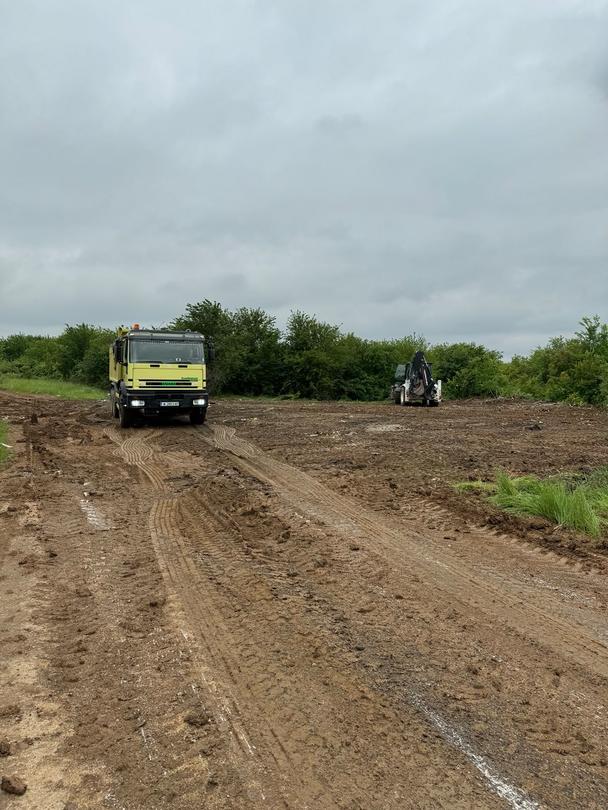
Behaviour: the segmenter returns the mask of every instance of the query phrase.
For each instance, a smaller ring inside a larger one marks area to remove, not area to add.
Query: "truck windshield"
[[[185,342],[173,340],[155,340],[131,340],[129,349],[130,361],[135,362],[160,363],[186,363],[199,364],[203,363],[203,342]]]

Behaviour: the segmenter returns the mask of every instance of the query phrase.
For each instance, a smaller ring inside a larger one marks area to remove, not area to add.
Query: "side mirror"
[[[122,346],[120,341],[116,340],[113,345],[113,354],[116,364],[122,363]]]
[[[215,353],[215,347],[212,341],[207,341],[206,352],[207,361],[211,363],[215,361],[216,354]]]

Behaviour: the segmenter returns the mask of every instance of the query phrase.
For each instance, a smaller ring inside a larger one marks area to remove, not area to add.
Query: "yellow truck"
[[[119,419],[121,428],[129,427],[136,416],[142,417],[167,414],[174,415],[188,415],[192,424],[201,424],[205,421],[209,398],[207,388],[207,361],[212,359],[213,347],[200,333],[141,329],[137,323],[130,329],[121,327],[109,351],[110,404],[112,416]]]

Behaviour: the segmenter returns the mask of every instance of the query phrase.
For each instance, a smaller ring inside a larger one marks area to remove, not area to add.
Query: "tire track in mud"
[[[112,807],[173,807],[172,797],[179,789],[179,807],[225,806],[213,783],[207,784],[215,764],[226,764],[226,752],[212,723],[207,727],[186,724],[187,712],[200,705],[191,672],[180,672],[182,659],[188,671],[190,658],[181,637],[174,632],[172,617],[165,634],[166,616],[161,620],[164,588],[157,561],[146,530],[149,513],[125,543],[133,515],[139,513],[137,502],[118,503],[106,497],[104,502],[120,532],[100,531],[86,511],[79,512],[73,479],[82,480],[82,469],[77,477],[67,466],[63,477],[52,480],[54,499],[46,484],[45,529],[60,550],[56,563],[54,622],[62,622],[52,647],[52,681],[61,692],[68,690],[70,710],[77,710],[66,749],[79,748],[78,758],[89,755],[91,776],[94,765],[104,762],[97,784],[72,792],[89,807],[111,803]],[[241,778],[232,780],[230,766],[224,771],[227,793],[232,793],[231,810],[250,806],[237,801],[244,795]],[[192,745],[203,739],[210,755],[191,756]],[[94,479],[105,484],[105,495],[117,490],[99,474],[99,466]],[[88,804],[83,791],[96,791],[97,797]],[[165,679],[162,673],[169,661],[172,677]],[[111,451],[106,450],[106,467],[112,467]],[[35,807],[59,808],[59,804],[41,803]],[[48,509],[53,500],[60,508]],[[189,679],[184,690],[183,678]]]
[[[529,601],[524,602],[519,593],[508,595],[508,584],[498,581],[495,585],[487,581],[494,576],[486,569],[482,580],[451,556],[449,548],[442,548],[441,559],[426,550],[421,541],[433,538],[417,528],[414,539],[385,520],[382,515],[371,512],[352,499],[334,492],[303,471],[275,459],[236,435],[234,428],[221,425],[196,430],[195,435],[215,447],[231,454],[244,471],[273,487],[296,509],[342,533],[350,539],[357,538],[375,552],[383,550],[392,564],[399,559],[406,569],[417,570],[428,581],[445,592],[448,598],[466,608],[484,612],[507,620],[512,630],[521,635],[526,635],[542,646],[549,646],[555,654],[567,657],[577,666],[581,664],[602,677],[608,677],[608,647],[588,632],[587,628],[577,623],[560,619],[559,603],[555,602],[555,610],[550,613]]]
[[[188,534],[215,550],[205,560],[207,564],[206,577],[202,578],[200,566],[193,556],[199,548],[187,545],[183,534],[177,527],[178,523],[184,526],[184,518],[179,516],[179,499],[171,501],[171,516],[164,527],[168,537],[176,544],[182,569],[177,586],[186,593],[188,600],[188,613],[201,629],[201,640],[211,664],[209,676],[214,672],[224,684],[228,683],[230,697],[228,710],[230,717],[239,717],[242,727],[234,729],[244,752],[254,756],[255,748],[245,728],[254,727],[256,740],[270,756],[278,773],[290,775],[292,781],[298,782],[307,795],[303,802],[292,795],[284,806],[334,807],[334,803],[326,798],[332,794],[327,784],[320,784],[310,772],[302,780],[302,762],[298,755],[298,748],[293,752],[292,740],[285,733],[285,727],[270,723],[250,682],[245,682],[242,672],[246,638],[236,638],[226,623],[220,606],[209,589],[208,580],[214,569],[208,565],[220,557],[226,558],[226,549],[230,547],[230,539],[218,534],[217,525],[202,505],[190,523],[192,531]],[[267,676],[262,662],[250,645],[246,672],[258,671],[263,677]],[[264,601],[264,594],[258,593],[257,599]],[[243,708],[248,719],[243,721]],[[267,693],[264,702],[268,704]]]
[[[377,539],[378,535],[377,519],[366,516],[361,508],[349,500],[333,493],[306,473],[270,458],[250,443],[236,437],[235,430],[220,425],[213,427],[212,443],[216,447],[237,457],[243,470],[270,485],[294,507],[301,510],[315,521],[328,524],[350,538],[355,537],[361,538],[367,530]],[[501,776],[491,763],[477,752],[463,737],[460,731],[431,707],[415,689],[406,689],[406,700],[436,728],[447,743],[466,756],[469,761],[481,774],[491,790],[513,808],[521,810],[533,810],[539,807],[538,803]],[[209,437],[202,435],[207,442]],[[390,550],[394,550],[391,543]]]
[[[329,786],[318,783],[311,772],[303,778],[300,762],[296,762],[281,738],[281,732],[274,727],[263,711],[258,709],[250,688],[238,677],[239,667],[238,657],[231,651],[232,637],[208,594],[208,584],[195,564],[177,525],[178,497],[169,496],[165,470],[154,462],[154,451],[147,441],[157,433],[136,433],[124,439],[118,431],[108,430],[105,435],[120,445],[117,450],[127,462],[139,468],[159,495],[151,507],[149,522],[150,533],[161,570],[173,599],[173,608],[183,626],[181,632],[190,649],[207,694],[215,708],[214,715],[218,727],[231,742],[231,759],[241,774],[248,774],[248,798],[253,803],[266,806],[271,799],[273,807],[330,809],[339,806],[332,800]],[[214,524],[203,521],[202,525],[209,536],[214,532]],[[290,780],[300,787],[295,791],[285,789]],[[274,773],[270,773],[265,763],[267,759],[273,763]],[[247,721],[243,714],[243,706],[247,707]],[[254,735],[248,730],[253,725]]]
[[[191,650],[196,650],[195,658],[208,691],[213,695],[217,708],[218,726],[236,742],[241,753],[247,756],[254,756],[254,749],[240,720],[236,701],[230,692],[219,683],[216,673],[225,675],[230,669],[222,650],[212,642],[219,627],[212,612],[205,609],[204,599],[200,596],[200,583],[196,574],[183,554],[179,534],[175,526],[176,503],[174,499],[166,499],[153,504],[150,516],[150,529],[155,549],[162,564],[163,572],[171,586],[171,595],[183,598],[178,608],[187,627],[187,619],[195,620],[198,631],[180,629]],[[250,786],[251,798],[265,798],[261,786],[255,780]]]
[[[532,543],[522,537],[507,534],[484,524],[469,523],[466,530],[467,540],[472,544],[476,542],[492,547],[492,555],[489,560],[476,560],[477,570],[489,579],[494,579],[496,585],[515,594],[529,606],[542,593],[545,601],[547,589],[555,594],[556,612],[561,612],[571,626],[579,633],[594,641],[594,646],[608,646],[608,624],[604,621],[598,621],[598,598],[606,607],[607,601],[601,589],[603,567],[599,567],[593,553],[588,552],[589,560],[584,563]],[[437,529],[447,532],[451,531],[451,515],[448,510],[431,501],[420,499],[420,504],[432,517]],[[558,572],[559,585],[551,585],[544,580],[548,562],[550,571]],[[495,565],[497,555],[509,558],[502,561],[501,571]],[[585,616],[583,624],[572,612]],[[575,601],[575,611],[568,603],[568,599]],[[586,610],[591,604],[595,610]],[[543,609],[543,617],[548,613]]]
[[[327,650],[336,645],[335,630],[327,633],[317,613],[313,612],[304,592],[287,574],[276,570],[276,561],[249,547],[236,517],[208,492],[197,489],[180,502],[180,522],[187,545],[186,556],[204,566],[209,581],[221,583],[221,595],[217,600],[217,609],[233,626],[225,632],[231,635],[239,651],[240,668],[250,678],[248,691],[243,696],[248,706],[265,705],[274,711],[281,734],[281,747],[292,764],[305,774],[307,789],[315,775],[309,766],[320,752],[331,750],[338,741],[331,716],[336,711],[336,692],[351,695],[361,692],[352,683],[360,681],[352,661],[320,659],[310,667],[316,676],[302,685],[303,670],[293,675],[290,665],[275,659],[273,646],[278,645],[291,656],[313,661],[319,647]],[[384,784],[383,799],[379,793],[379,785],[370,777],[366,752],[359,763],[348,763],[356,774],[335,772],[330,787],[327,778],[308,807],[352,807],[345,797],[357,807],[404,807],[403,800],[396,801]],[[358,716],[355,727],[341,734],[351,740],[361,733],[377,756],[391,734],[396,735],[388,755],[396,764],[412,760],[422,729],[411,722],[404,726],[398,713],[386,720],[385,709],[370,721]],[[419,807],[453,808],[462,806],[446,786],[451,776],[444,769],[440,785],[428,777],[411,785],[405,796],[416,795]],[[495,782],[505,793],[523,801],[525,797],[496,777]],[[311,709],[317,700],[327,707],[325,717],[311,716]],[[434,715],[430,721],[446,739],[456,730],[436,724]],[[419,764],[421,774],[434,756],[428,750]],[[396,767],[401,786],[409,779]],[[525,802],[515,806],[530,810],[537,805]],[[342,804],[330,799],[331,794],[342,797]],[[460,748],[468,759],[471,751]],[[356,761],[357,753],[348,755]],[[423,714],[422,705],[415,708]],[[319,683],[324,686],[319,694]]]
[[[167,496],[168,489],[163,470],[152,461],[154,452],[148,442],[157,432],[131,434],[125,440],[117,430],[105,432],[119,446],[116,452],[128,463],[139,468],[159,496],[152,504],[149,520],[149,530],[161,572],[168,586],[173,610],[177,615],[181,633],[194,659],[211,705],[215,708],[214,717],[218,727],[230,742],[230,757],[241,774],[248,774],[248,798],[253,801],[266,802],[266,795],[261,784],[261,766],[251,766],[255,759],[255,751],[241,722],[236,702],[224,684],[220,682],[214,673],[223,671],[219,664],[222,655],[213,644],[215,629],[209,622],[210,613],[202,609],[197,579],[193,581],[181,548],[178,531],[175,526],[175,498]]]
[[[203,686],[216,708],[217,725],[234,743],[233,760],[240,773],[248,773],[252,808],[270,799],[272,807],[314,808],[344,807],[345,789],[331,795],[336,781],[321,782],[314,767],[315,752],[328,746],[322,735],[312,743],[314,725],[302,711],[307,699],[298,700],[293,683],[277,666],[271,670],[273,684],[262,682],[272,656],[255,649],[256,639],[238,626],[247,617],[246,594],[263,627],[275,624],[271,634],[277,638],[277,620],[293,626],[306,609],[303,602],[291,609],[283,602],[282,614],[271,608],[266,583],[256,581],[251,560],[235,540],[241,519],[198,487],[189,488],[186,495],[171,496],[169,475],[178,469],[179,458],[164,453],[161,467],[149,442],[158,432],[128,436],[123,456],[140,469],[158,496],[150,513],[150,531],[169,591],[176,595],[176,612],[187,631],[182,631],[199,669]],[[249,443],[240,441],[231,430],[221,426],[213,432],[206,428],[193,431],[200,438],[237,458],[242,471],[274,489],[291,508],[351,540],[356,538],[386,564],[423,575],[425,582],[433,582],[451,603],[499,617],[511,607],[510,624],[517,623],[517,601],[505,595],[500,582],[477,589],[477,578],[456,559],[434,558],[431,550],[418,548],[422,534],[410,535],[350,499],[334,493],[306,473],[270,458]],[[505,777],[467,739],[459,727],[439,712],[432,699],[406,680],[402,689],[403,705],[408,704],[482,775],[491,791],[513,808],[531,810],[539,805]],[[408,794],[420,797],[419,807],[491,806],[490,802],[466,804],[447,800],[435,783],[429,793],[418,783]],[[369,795],[379,800],[372,784],[352,775],[347,789],[354,808],[370,806]],[[273,710],[288,693],[291,713]],[[554,622],[552,626],[565,627],[573,636],[578,632],[570,622]],[[446,767],[443,778],[453,788],[458,781]],[[407,761],[395,749],[386,761]],[[529,645],[529,629],[514,627]],[[389,802],[372,805],[389,808],[408,805]],[[194,502],[186,509],[183,502],[193,496]],[[369,727],[364,738],[369,746],[371,737]],[[239,616],[231,615],[231,609],[243,611]],[[255,559],[264,557],[256,548]],[[403,773],[401,785],[409,778]]]
[[[468,520],[466,525],[469,533],[473,534],[485,541],[499,541],[503,545],[507,543],[526,555],[540,557],[546,560],[550,560],[561,566],[576,572],[582,572],[592,575],[601,574],[604,569],[605,558],[595,552],[586,550],[586,560],[569,557],[545,547],[533,543],[521,536],[506,534],[498,528],[491,528],[485,523]],[[436,518],[443,530],[450,531],[453,516],[449,510],[426,498],[420,497],[415,501]]]
[[[322,632],[309,616],[297,630],[309,608],[303,596],[292,606],[269,594],[267,582],[257,579],[247,554],[234,541],[239,528],[232,515],[197,489],[189,509],[184,506],[185,497],[168,495],[167,470],[158,465],[148,441],[152,434],[138,433],[120,442],[120,452],[146,476],[157,494],[149,518],[150,533],[181,632],[188,645],[219,728],[231,742],[232,763],[247,779],[250,805],[312,810],[380,808],[393,810],[412,805],[410,797],[416,795],[416,806],[458,810],[474,806],[495,807],[484,788],[462,768],[468,751],[460,749],[463,759],[455,759],[439,738],[449,739],[440,727],[437,739],[420,746],[427,725],[419,720],[420,708],[405,723],[396,711],[389,722],[384,701],[373,709],[376,718],[364,728],[365,746],[351,749],[351,741],[363,732],[357,712],[345,722],[352,724],[344,750],[344,768],[330,767],[331,779],[325,778],[317,760],[343,744],[339,734],[332,739],[325,738],[321,727],[333,728],[334,719],[329,708],[319,716],[307,716],[326,704],[325,688],[340,693],[340,723],[352,708],[352,694],[361,694],[366,687],[352,667],[352,661],[335,662],[324,678],[313,669],[318,680],[303,682],[299,667],[293,667],[308,639],[312,658]],[[385,746],[385,757],[399,765],[391,776],[392,792],[386,786],[381,800],[377,776],[369,766],[369,745]],[[290,651],[292,661],[271,663],[274,643]],[[245,626],[249,609],[257,620]],[[533,810],[533,802],[511,806]],[[229,574],[227,580],[217,585],[223,571]],[[328,648],[336,643],[333,635],[325,642]],[[293,595],[292,581],[287,579],[289,594]],[[115,441],[123,437],[107,433]],[[353,693],[353,677],[358,685]],[[521,796],[514,787],[512,795]]]
[[[507,650],[515,638],[520,639],[519,662],[525,662],[530,655],[541,667],[545,649],[571,664],[577,686],[570,695],[585,699],[590,710],[596,704],[596,720],[605,728],[605,714],[602,697],[605,682],[588,677],[593,673],[606,677],[606,646],[593,635],[597,627],[588,628],[561,615],[561,602],[543,591],[543,600],[552,604],[547,608],[529,604],[508,580],[501,580],[500,573],[483,568],[483,575],[491,581],[485,581],[464,561],[444,546],[437,550],[436,536],[402,527],[363,507],[359,503],[332,491],[308,474],[268,456],[249,442],[241,440],[230,427],[219,425],[197,431],[200,439],[232,455],[241,471],[271,487],[291,509],[351,541],[355,539],[392,571],[401,570],[414,582],[426,582],[434,591],[433,603],[462,608],[473,617],[485,614],[490,620],[483,631],[488,640],[504,637]],[[549,732],[531,718],[524,728],[532,746],[530,753],[566,754],[570,745],[566,728]],[[483,760],[465,740],[472,764],[484,775],[490,787],[514,807],[533,807],[535,803],[511,785],[502,793],[481,764]],[[462,752],[460,731],[431,709],[425,715],[447,740]],[[428,704],[424,689],[420,693],[406,689],[401,694],[410,705]],[[500,717],[495,717],[498,746],[494,746],[496,761],[502,761],[500,738]],[[516,712],[512,732],[519,733],[520,713]],[[563,708],[558,702],[554,709],[560,719]],[[378,577],[372,574],[374,581],[380,583],[383,578],[378,568]],[[596,784],[603,796],[604,790],[601,782]],[[559,756],[553,765],[560,771]],[[513,661],[516,671],[518,656]],[[592,773],[590,787],[593,792]],[[441,722],[435,722],[435,714]]]
[[[154,451],[147,441],[161,434],[159,431],[150,431],[144,434],[136,433],[125,438],[117,429],[109,429],[104,432],[110,439],[119,445],[116,454],[121,455],[128,464],[138,467],[142,472],[156,491],[163,493],[168,491],[165,481],[165,474],[160,466],[152,461]]]

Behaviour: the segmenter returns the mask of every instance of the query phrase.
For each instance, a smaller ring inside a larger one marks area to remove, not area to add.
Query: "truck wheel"
[[[110,404],[111,414],[112,418],[118,418],[119,415],[114,390],[110,390]]]
[[[205,422],[206,414],[206,409],[198,409],[190,411],[189,416],[191,424],[196,425],[200,425]]]
[[[121,428],[126,428],[130,427],[132,422],[132,418],[126,407],[122,403],[118,405],[119,417],[119,423]]]

